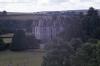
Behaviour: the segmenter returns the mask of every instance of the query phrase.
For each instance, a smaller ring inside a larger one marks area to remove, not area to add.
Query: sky
[[[0,11],[4,11],[5,10],[9,12],[33,12],[48,11],[55,11],[70,10],[74,10],[87,9],[92,6],[93,7],[97,9],[100,9],[100,0],[0,0]]]

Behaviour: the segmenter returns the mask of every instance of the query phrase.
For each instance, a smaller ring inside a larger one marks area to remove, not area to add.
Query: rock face
[[[35,34],[36,38],[46,40],[51,40],[54,36],[55,38],[57,34],[63,30],[63,22],[61,23],[60,24],[61,20],[60,19],[54,16],[36,16],[34,17],[38,20],[33,20],[33,29],[32,33]],[[33,17],[33,19],[34,19],[34,18]]]
[[[66,26],[69,31],[69,28],[72,28],[70,27],[73,22],[73,24],[78,21],[79,17],[79,12],[78,14],[72,13],[68,14],[70,13],[61,14],[61,13],[56,14],[58,13],[54,14],[56,13],[47,13],[45,14],[38,14],[33,16],[33,23],[32,27],[33,25],[32,29],[32,33],[37,37],[35,38],[40,39],[44,41],[52,40],[54,38],[63,31],[65,26]]]

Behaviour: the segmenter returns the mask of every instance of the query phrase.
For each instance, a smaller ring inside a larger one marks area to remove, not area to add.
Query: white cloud
[[[58,4],[70,1],[68,0],[49,0],[49,3]]]
[[[3,11],[1,10],[13,11],[26,12],[41,11],[49,11],[64,10],[70,10],[74,9],[72,10],[77,9],[86,9],[90,7],[91,6],[95,7],[96,8],[100,8],[99,5],[100,7],[100,0],[84,0],[86,1],[80,0],[0,0],[0,10]]]
[[[21,2],[25,3],[26,2],[33,2],[37,0],[0,0],[1,3],[15,3],[19,2],[17,3]]]

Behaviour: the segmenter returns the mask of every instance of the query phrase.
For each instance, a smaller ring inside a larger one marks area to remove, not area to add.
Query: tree
[[[23,30],[17,30],[14,35],[13,40],[12,38],[12,43],[10,49],[13,51],[19,51],[27,49],[26,46],[27,48],[26,42],[26,38],[25,31]]]
[[[98,13],[97,9],[96,11],[92,6],[91,9],[90,7],[87,13],[82,21],[83,29],[81,29],[85,32],[84,33],[85,38],[83,39],[87,39],[86,40],[90,38],[93,38],[100,39],[100,37],[97,35],[100,35],[100,19]]]
[[[100,64],[100,41],[97,41],[93,42],[88,42],[84,44],[83,44],[82,48],[79,49],[79,50],[73,58],[73,66],[99,66]]]
[[[73,48],[75,52],[79,50],[76,50],[81,47],[83,42],[82,41],[80,38],[72,38],[74,39],[70,40],[70,43]]]
[[[71,66],[71,61],[70,57],[73,53],[74,52],[72,46],[67,42],[63,42],[63,40],[54,40],[54,41],[49,43],[49,44],[46,45],[46,55],[44,56],[44,60],[42,66]]]
[[[7,15],[7,11],[3,11],[2,14],[2,16],[6,16]]]

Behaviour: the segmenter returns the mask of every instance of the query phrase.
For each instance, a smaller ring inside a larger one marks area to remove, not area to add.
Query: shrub
[[[6,50],[6,48],[7,50],[6,45],[2,39],[0,39],[0,51]]]
[[[27,43],[25,44],[27,44],[27,48],[30,49],[35,49],[39,48],[40,44],[39,46],[40,41],[39,40],[34,37],[36,36],[31,35],[29,36],[27,36],[26,39]]]

